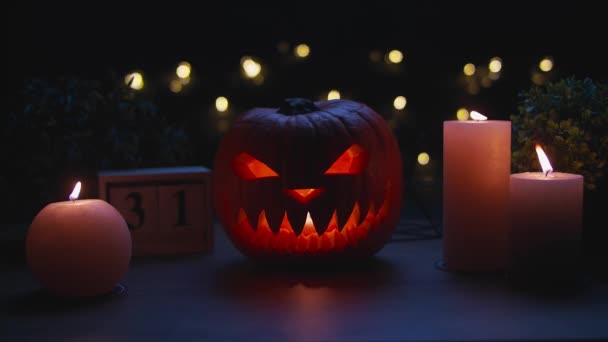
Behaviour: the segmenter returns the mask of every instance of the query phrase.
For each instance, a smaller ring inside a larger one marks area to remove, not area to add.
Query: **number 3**
[[[141,193],[137,192],[132,192],[127,195],[126,200],[133,199],[134,203],[133,207],[131,208],[131,212],[135,213],[138,218],[138,224],[134,225],[128,222],[127,223],[130,230],[136,229],[142,226],[144,222],[145,216],[145,212],[142,206],[142,197]]]

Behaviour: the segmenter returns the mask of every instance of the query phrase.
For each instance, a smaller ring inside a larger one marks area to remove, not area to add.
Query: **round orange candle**
[[[70,201],[51,203],[41,210],[33,221],[29,230],[26,244],[27,260],[31,270],[46,288],[59,295],[66,296],[93,296],[111,292],[128,269],[131,253],[131,237],[126,223],[118,211],[105,201],[95,199],[85,200],[77,200],[80,187],[79,181],[70,197]]]

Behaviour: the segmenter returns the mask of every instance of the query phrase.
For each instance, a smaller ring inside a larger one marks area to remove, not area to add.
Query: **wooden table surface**
[[[556,340],[608,339],[608,282],[594,279],[578,291],[556,294],[543,294],[512,289],[502,276],[469,276],[446,273],[435,268],[434,264],[441,256],[441,240],[392,241],[371,262],[342,268],[282,269],[263,267],[248,262],[230,244],[220,227],[216,226],[216,246],[214,254],[167,258],[135,259],[123,283],[127,289],[122,293],[84,302],[54,299],[41,290],[24,264],[4,264],[0,266],[0,341],[38,341],[225,341],[251,340],[270,341],[304,340],[309,341],[353,341]]]

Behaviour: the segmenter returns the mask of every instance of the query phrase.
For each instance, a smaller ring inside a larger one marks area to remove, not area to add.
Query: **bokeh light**
[[[429,154],[425,152],[421,152],[418,156],[417,159],[418,163],[423,166],[428,164],[430,160],[430,158]]]
[[[277,49],[281,54],[285,54],[289,52],[289,44],[285,41],[280,41],[277,45]]]
[[[380,62],[382,59],[382,54],[380,51],[376,50],[372,50],[369,55],[370,60],[373,62]]]
[[[539,69],[544,72],[548,72],[552,70],[554,66],[554,63],[552,58],[550,57],[544,57],[539,63]]]
[[[407,99],[403,96],[398,96],[394,99],[393,104],[394,108],[398,110],[400,110],[404,109],[407,103]]]
[[[390,63],[397,64],[402,62],[403,58],[403,53],[399,50],[391,50],[388,54],[388,60]]]
[[[459,121],[467,121],[469,118],[469,111],[465,108],[461,108],[457,110],[456,116]]]
[[[223,96],[221,96],[216,99],[215,104],[216,108],[218,112],[224,112],[228,109],[229,103],[227,98]]]
[[[341,97],[341,95],[339,91],[334,89],[329,91],[327,96],[327,100],[333,100],[340,99]]]
[[[466,76],[471,76],[475,74],[476,69],[475,65],[471,63],[467,63],[463,68],[463,71]]]
[[[497,73],[501,71],[502,67],[502,60],[498,57],[493,57],[490,61],[488,67],[491,73]]]
[[[242,68],[245,74],[248,78],[254,78],[259,75],[262,69],[261,65],[253,59],[250,57],[246,56],[241,59],[241,62]]]
[[[309,56],[310,52],[310,47],[306,44],[299,44],[294,48],[294,52],[297,57],[301,58],[305,58]]]
[[[141,90],[144,86],[144,82],[143,75],[139,72],[133,72],[127,75],[126,75],[124,80],[125,84],[131,87],[132,89],[137,90]]]
[[[178,93],[182,90],[183,86],[180,80],[172,80],[169,85],[170,91],[174,93]]]
[[[538,72],[533,72],[531,76],[531,79],[534,84],[537,85],[541,86],[542,85],[545,83],[545,79],[544,75]]]
[[[222,133],[226,132],[230,127],[230,121],[226,119],[221,119],[217,121],[217,123],[216,127],[219,132]]]
[[[490,75],[486,75],[482,77],[480,81],[480,85],[484,88],[488,88],[491,87],[492,83],[492,79],[488,76]]]
[[[258,76],[252,79],[253,83],[258,86],[263,85],[265,81],[264,75],[263,74],[259,74]]]
[[[187,62],[181,62],[176,69],[176,74],[179,78],[184,79],[189,78],[189,77],[191,73],[191,65]]]

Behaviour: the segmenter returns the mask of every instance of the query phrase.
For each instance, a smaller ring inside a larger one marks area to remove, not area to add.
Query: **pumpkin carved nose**
[[[288,189],[284,191],[293,198],[302,204],[305,204],[309,202],[313,199],[320,195],[324,190],[323,188],[309,188],[305,189]]]

